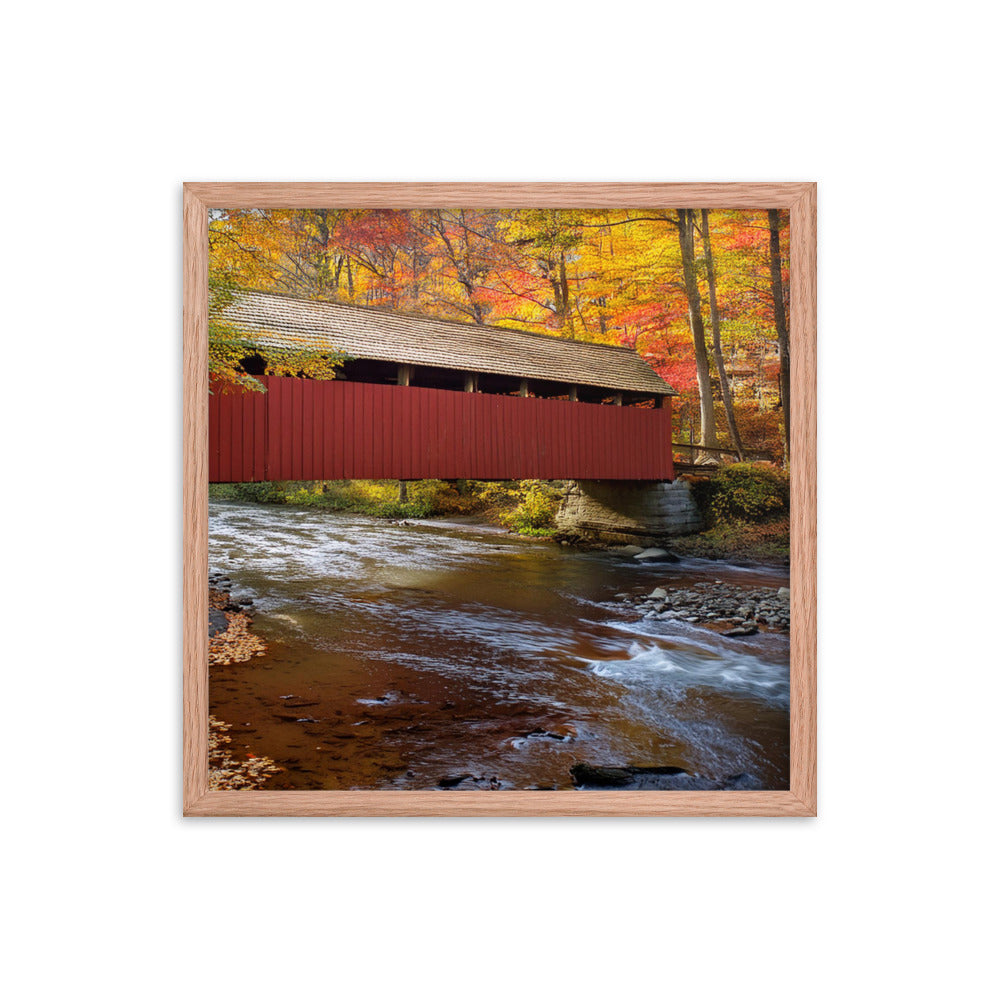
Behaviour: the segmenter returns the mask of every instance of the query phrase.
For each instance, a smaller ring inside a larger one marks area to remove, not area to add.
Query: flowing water
[[[210,505],[210,567],[231,577],[233,597],[252,596],[256,609],[254,628],[271,646],[266,656],[211,670],[210,698],[213,715],[232,724],[232,753],[271,756],[283,769],[266,788],[430,788],[463,774],[505,788],[570,788],[569,767],[576,761],[607,765],[675,766],[716,781],[743,772],[770,788],[788,787],[789,641],[777,632],[732,640],[683,621],[645,621],[614,595],[715,580],[756,587],[788,585],[783,569],[746,569],[698,560],[649,566],[613,553],[582,553],[481,526],[430,521],[400,525],[344,513],[213,500]]]

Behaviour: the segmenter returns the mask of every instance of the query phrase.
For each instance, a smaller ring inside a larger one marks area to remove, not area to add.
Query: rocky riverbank
[[[252,623],[252,599],[244,598],[234,601],[228,589],[232,581],[222,574],[209,573],[209,668],[243,663],[266,653],[267,645],[260,637],[250,631]],[[283,770],[270,757],[247,754],[245,758],[234,757],[230,749],[231,738],[226,735],[232,726],[209,715],[209,790],[243,790],[259,788],[272,775]]]
[[[717,580],[713,582],[701,582],[685,587],[658,586],[650,592],[636,595],[619,592],[615,597],[645,619],[662,621],[677,620],[708,627],[728,637],[749,636],[761,631],[788,631],[790,625],[789,588],[742,587]]]
[[[256,656],[263,656],[267,649],[266,643],[258,636],[251,632],[253,604],[251,598],[242,598],[234,601],[228,589],[231,583],[228,577],[212,573],[209,578],[209,665],[225,665],[247,661]]]

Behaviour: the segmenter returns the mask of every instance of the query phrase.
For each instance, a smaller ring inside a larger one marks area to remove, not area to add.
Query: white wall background
[[[188,3],[23,5],[5,14],[3,259],[4,611],[7,970],[16,997],[553,996],[799,997],[984,995],[991,980],[985,950],[995,945],[996,617],[996,108],[993,11],[978,3],[539,4]],[[181,820],[180,815],[180,185],[183,180],[811,180],[820,181],[821,817],[815,821],[603,820]]]

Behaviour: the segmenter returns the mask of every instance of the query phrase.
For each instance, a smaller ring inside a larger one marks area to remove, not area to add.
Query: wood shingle
[[[610,390],[665,396],[677,394],[635,351],[627,348],[572,340],[521,330],[470,324],[381,310],[298,298],[277,294],[249,291],[239,292],[222,317],[265,350],[267,346],[336,351],[357,358],[605,388]]]

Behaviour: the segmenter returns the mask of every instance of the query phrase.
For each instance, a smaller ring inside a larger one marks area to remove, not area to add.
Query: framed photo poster
[[[191,183],[184,185],[184,815],[704,815],[811,816],[816,815],[816,188],[814,184],[313,184]]]

